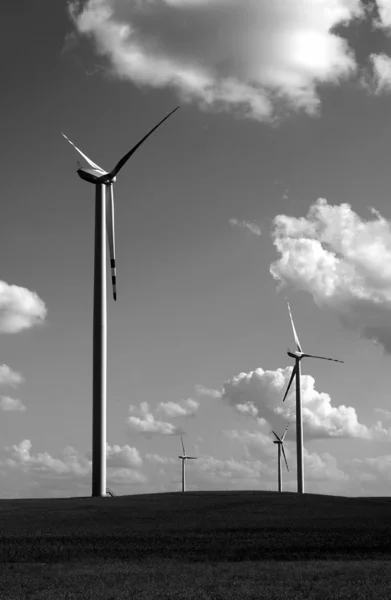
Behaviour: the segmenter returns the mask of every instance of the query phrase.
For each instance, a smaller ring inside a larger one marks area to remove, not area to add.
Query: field
[[[107,498],[85,498],[30,500],[0,500],[0,599],[125,599],[254,599],[282,599],[391,598],[391,498],[352,498],[284,493],[242,492],[200,492],[156,494]]]

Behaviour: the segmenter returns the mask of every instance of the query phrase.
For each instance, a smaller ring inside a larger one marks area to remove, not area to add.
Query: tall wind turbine
[[[79,162],[77,172],[80,178],[95,185],[95,237],[94,270],[93,341],[93,420],[92,443],[92,496],[106,496],[106,420],[107,364],[107,313],[106,290],[106,246],[104,240],[106,226],[107,231],[110,259],[113,295],[116,301],[115,225],[114,220],[114,204],[113,185],[119,172],[134,153],[155,130],[179,108],[179,106],[172,111],[155,126],[126,154],[122,158],[111,171],[105,171],[90,159],[63,134],[65,138],[72,145],[88,164],[91,168],[83,168]]]
[[[287,303],[295,341],[298,350],[294,352],[288,349],[287,355],[295,359],[295,365],[293,368],[291,375],[283,400],[284,402],[286,398],[294,378],[296,377],[296,436],[297,458],[297,479],[298,493],[304,493],[304,479],[303,456],[303,441],[302,418],[301,393],[301,368],[300,361],[306,357],[328,360],[341,363],[345,362],[340,360],[304,353],[300,344],[293,320],[289,304]]]
[[[289,422],[281,439],[274,431],[272,432],[276,438],[276,441],[273,441],[274,444],[278,444],[278,491],[281,492],[282,490],[282,485],[281,462],[281,450],[284,457],[285,462],[288,473],[289,469],[284,449],[283,444],[288,428],[290,423]]]
[[[182,461],[182,492],[185,492],[185,461],[191,459],[189,460],[197,459],[197,457],[189,456],[186,455],[186,453],[182,436],[181,435],[181,440],[183,452],[183,456],[178,456]]]

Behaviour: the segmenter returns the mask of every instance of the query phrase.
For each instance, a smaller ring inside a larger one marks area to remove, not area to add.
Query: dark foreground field
[[[168,598],[226,599],[241,598],[328,598],[391,598],[391,498],[351,498],[266,492],[190,492],[131,496],[97,499],[87,498],[31,500],[0,500],[0,591],[0,598],[29,598],[34,599],[55,598]]]

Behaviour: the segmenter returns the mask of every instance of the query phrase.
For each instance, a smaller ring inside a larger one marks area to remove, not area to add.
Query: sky
[[[93,254],[94,188],[76,175],[78,155],[62,136],[62,131],[97,164],[108,170],[151,128],[177,105],[181,107],[134,155],[119,174],[115,187],[117,275],[117,303],[108,295],[107,484],[118,495],[181,490],[181,434],[188,453],[199,458],[187,464],[187,490],[256,489],[277,489],[277,450],[272,431],[282,434],[289,422],[285,448],[290,472],[283,470],[283,488],[297,490],[294,389],[282,403],[293,361],[285,352],[295,345],[286,303],[288,298],[300,341],[306,352],[341,359],[344,364],[307,359],[302,362],[305,491],[348,496],[388,496],[391,488],[391,408],[390,399],[391,309],[391,224],[389,147],[391,106],[391,0],[296,0],[92,0],[60,2],[19,0],[4,7],[0,36],[4,93],[0,95],[2,180],[0,235],[0,498],[87,496],[91,494]]]

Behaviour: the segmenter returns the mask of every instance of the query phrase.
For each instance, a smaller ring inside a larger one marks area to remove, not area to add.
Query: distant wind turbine
[[[297,489],[298,493],[304,493],[304,478],[303,455],[303,439],[301,393],[301,375],[300,362],[302,358],[309,357],[343,363],[341,360],[314,355],[303,352],[296,331],[289,304],[287,303],[295,341],[298,350],[294,352],[288,349],[287,355],[295,359],[295,365],[293,368],[291,375],[283,400],[285,401],[291,385],[296,375],[296,436],[297,458]]]
[[[284,457],[285,462],[288,473],[289,469],[284,449],[283,444],[290,423],[289,422],[281,439],[274,431],[272,432],[276,438],[276,441],[272,442],[275,444],[278,444],[278,491],[281,492],[282,490],[282,485],[281,462],[281,450]]]
[[[106,415],[107,367],[107,313],[106,290],[106,247],[104,240],[106,225],[110,256],[113,296],[116,301],[115,225],[114,220],[114,204],[113,185],[119,172],[134,153],[149,136],[180,107],[172,111],[155,126],[126,154],[122,158],[110,172],[105,171],[90,159],[63,133],[64,138],[70,143],[89,165],[92,168],[83,168],[79,162],[77,172],[80,178],[95,185],[95,240],[94,263],[94,298],[93,321],[93,418],[92,463],[92,496],[106,496]]]
[[[185,461],[190,459],[191,460],[197,459],[197,457],[189,456],[186,455],[186,453],[182,436],[181,435],[181,440],[183,452],[183,455],[177,457],[182,460],[182,492],[185,492]]]

